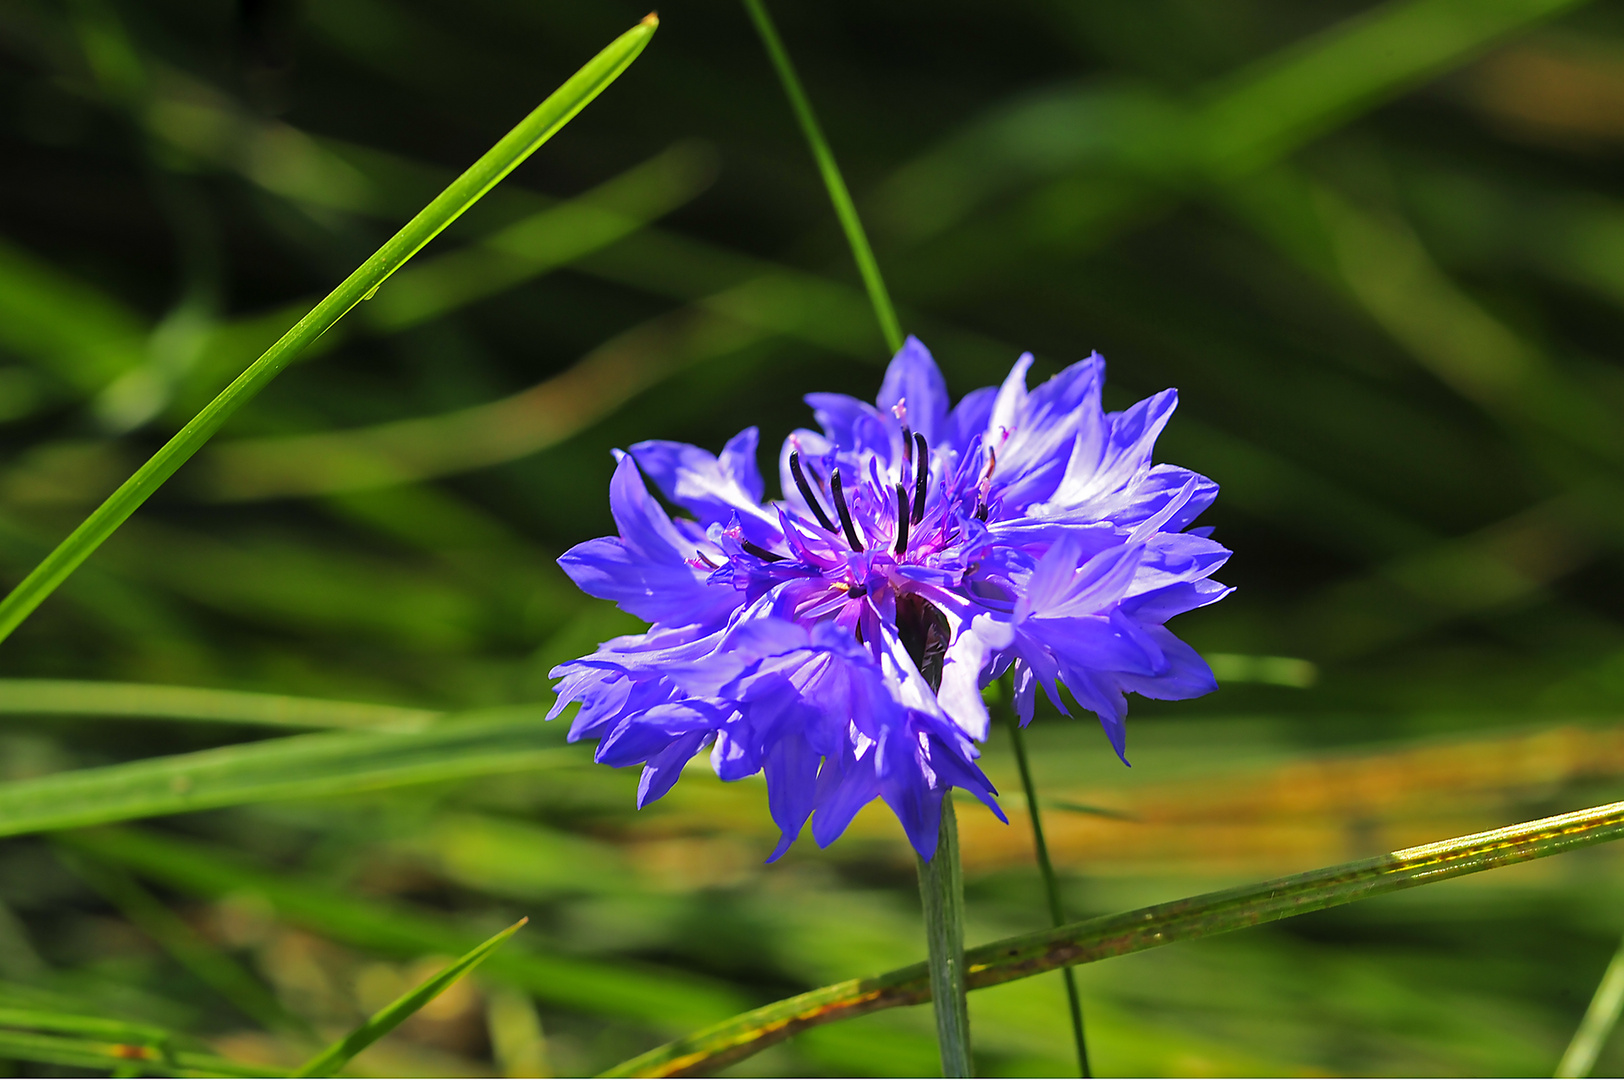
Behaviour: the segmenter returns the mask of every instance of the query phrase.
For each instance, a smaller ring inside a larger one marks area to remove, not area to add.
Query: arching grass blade
[[[1417,847],[1287,877],[1193,897],[995,942],[966,951],[966,982],[971,990],[1025,978],[1060,968],[1241,929],[1389,893],[1624,838],[1624,801]],[[927,965],[922,963],[878,975],[835,984],[754,1010],[622,1063],[603,1076],[657,1077],[711,1073],[808,1028],[889,1008],[923,1003],[931,997]]]
[[[0,602],[0,641],[6,637],[235,413],[286,367],[289,362],[358,303],[370,296],[394,272],[499,182],[608,86],[632,63],[654,33],[659,21],[652,15],[609,45],[560,87],[419,213],[273,345],[130,477]]]
[[[300,1077],[320,1077],[332,1075],[363,1050],[399,1025],[479,964],[529,921],[526,917],[482,943],[447,967],[375,1014],[344,1038],[307,1063],[293,1075]]]

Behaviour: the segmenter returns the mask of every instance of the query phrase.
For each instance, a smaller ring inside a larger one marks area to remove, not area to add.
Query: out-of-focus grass
[[[839,846],[760,865],[772,841],[760,783],[719,784],[701,763],[655,808],[631,811],[635,776],[603,770],[536,721],[552,665],[636,624],[577,595],[551,561],[566,546],[607,530],[608,447],[657,436],[715,445],[750,423],[771,442],[808,419],[799,395],[831,388],[871,396],[884,349],[814,172],[742,9],[677,2],[638,68],[357,318],[251,407],[0,651],[1,682],[0,735],[0,853],[0,1005],[181,1031],[231,1058],[291,1069],[315,1046],[243,1014],[197,973],[231,964],[322,1039],[335,1038],[499,927],[530,914],[525,936],[354,1062],[373,1075],[574,1073],[602,1067],[743,1006],[921,957],[908,853],[883,813],[864,814]],[[1024,347],[1046,373],[1096,347],[1110,359],[1112,404],[1177,384],[1183,400],[1162,452],[1224,486],[1210,521],[1238,555],[1223,576],[1241,591],[1180,628],[1216,661],[1225,689],[1195,704],[1136,703],[1125,771],[1092,723],[1046,716],[1029,733],[1069,912],[1082,917],[1616,798],[1624,768],[1620,330],[1624,328],[1624,191],[1616,184],[1624,25],[1605,5],[1472,0],[1306,5],[1159,3],[774,8],[873,233],[905,326],[927,339],[959,393],[996,380]],[[0,10],[0,155],[0,573],[9,585],[218,388],[523,108],[642,11],[611,6],[354,0],[228,7],[24,0]],[[1534,1073],[1552,1070],[1618,940],[1624,867],[1604,848],[1236,935],[1081,968],[1096,1064],[1117,1073]],[[929,1017],[915,1009],[809,1032],[734,1072],[919,1074],[936,1062]],[[1048,976],[973,994],[978,1066],[988,1074],[1058,1073],[1071,1053],[1060,981]],[[1045,924],[1027,833],[964,808],[972,942]],[[72,858],[127,875],[177,920],[143,919],[69,870]],[[212,806],[116,833],[31,834],[74,823],[88,790],[109,822]],[[289,734],[270,720],[347,727],[392,717],[419,731]],[[998,733],[986,763],[1005,793],[1019,789]]]

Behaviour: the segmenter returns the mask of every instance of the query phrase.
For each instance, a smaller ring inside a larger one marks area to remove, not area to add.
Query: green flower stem
[[[608,46],[553,93],[360,266],[152,456],[0,602],[0,641],[4,639],[122,524],[244,404],[253,398],[305,348],[381,285],[394,272],[552,136],[629,67],[652,36],[659,22],[652,14]]]
[[[1606,969],[1582,1020],[1553,1075],[1558,1078],[1580,1078],[1590,1075],[1596,1060],[1616,1025],[1624,1006],[1624,943],[1620,944]]]
[[[761,37],[812,152],[837,216],[844,231],[889,350],[894,353],[902,348],[903,338],[898,319],[865,232],[838,166],[787,52],[765,7],[764,0],[742,0]]]
[[[1617,802],[1282,878],[1183,899],[1007,939],[968,950],[965,955],[966,986],[973,990],[1075,965],[1246,928],[1398,891],[1624,838],[1624,802]],[[919,1004],[932,998],[929,967],[918,964],[879,975],[841,982],[747,1012],[625,1062],[602,1075],[620,1077],[660,1077],[714,1072],[806,1029],[884,1009]]]
[[[1007,683],[1003,686],[1005,703],[1002,707],[1008,725],[1029,814],[1038,865],[1044,884],[1053,927],[1061,927],[1066,923],[1057,879],[1047,849],[1036,790],[1031,774],[1021,724],[1014,708],[1011,688]],[[1087,1078],[1092,1076],[1087,1050],[1081,1004],[1073,967],[1067,966],[1061,970],[1066,989],[1080,1076]]]
[[[931,860],[918,859],[918,872],[929,955],[928,974],[931,1000],[935,1001],[935,1014],[943,1077],[967,1077],[972,1076],[965,976],[965,956],[963,942],[963,899],[962,876],[954,806],[950,795],[943,796],[937,848]]]

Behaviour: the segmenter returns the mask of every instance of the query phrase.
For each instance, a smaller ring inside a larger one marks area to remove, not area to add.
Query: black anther
[[[786,557],[763,548],[747,540],[741,542],[740,546],[746,552],[768,562],[783,561]]]
[[[854,525],[843,494],[840,469],[838,467],[832,470],[830,481],[833,501],[844,533],[852,550],[861,553],[865,548]]]
[[[915,433],[916,447],[916,479],[911,522],[916,525],[922,520],[925,510],[925,503],[929,477],[929,461],[928,446],[923,433]]]
[[[798,451],[792,451],[790,457],[790,468],[797,487],[812,512],[822,527],[831,533],[835,531],[835,526],[826,513],[807,480],[801,464]]]
[[[908,498],[907,488],[904,484],[898,483],[895,488],[897,499],[897,529],[894,547],[894,554],[901,555],[906,551],[909,537]]]

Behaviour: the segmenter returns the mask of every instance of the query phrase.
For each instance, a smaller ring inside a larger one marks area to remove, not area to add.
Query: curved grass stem
[[[889,350],[893,354],[902,348],[903,338],[899,322],[867,237],[838,165],[781,39],[762,0],[742,0],[760,36],[810,148],[853,255]]]
[[[1041,816],[1035,785],[1031,775],[1022,727],[1014,708],[1007,703],[1003,709],[1009,729],[1030,819],[1038,865],[1043,881],[1052,923],[1057,929],[1066,922],[1057,879],[1049,855],[1043,831]],[[1088,1079],[1092,1074],[1087,1049],[1080,997],[1073,967],[1067,966],[1061,970],[1066,989],[1080,1076]],[[1006,703],[1013,701],[1009,686],[1004,685]]]

